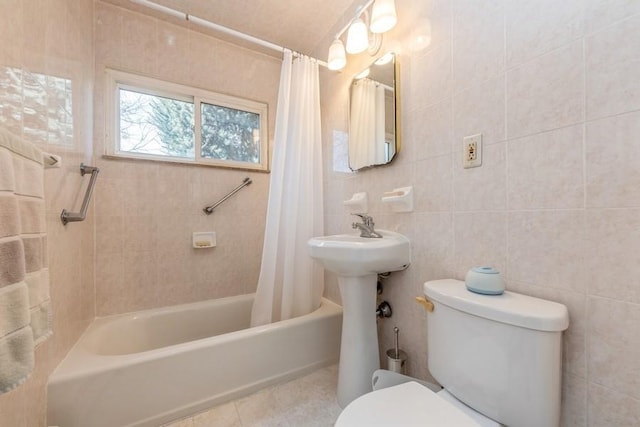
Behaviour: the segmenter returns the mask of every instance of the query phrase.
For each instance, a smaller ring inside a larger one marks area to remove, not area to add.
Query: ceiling
[[[328,32],[341,25],[346,11],[353,10],[360,2],[352,0],[152,0],[153,2],[236,30],[291,49],[306,54],[311,54],[326,37]],[[105,0],[105,1],[134,10],[160,17],[158,13],[153,13],[147,8],[141,7],[127,0]]]

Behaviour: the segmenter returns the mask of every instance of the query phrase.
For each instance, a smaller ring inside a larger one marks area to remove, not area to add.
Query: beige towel
[[[43,167],[42,158],[38,159],[39,163],[32,160],[14,155],[13,160],[14,170],[15,176],[16,194],[42,198],[44,197]]]
[[[49,289],[49,272],[46,267],[37,271],[26,274],[25,281],[27,285],[29,297],[29,306],[31,325],[33,332],[34,342],[38,344],[50,336],[52,332],[50,327],[51,319],[51,309]]]
[[[12,390],[24,382],[28,377],[32,371],[34,366],[34,346],[33,335],[30,327],[26,327],[18,330],[0,339],[0,393],[4,393]]]
[[[38,235],[23,235],[22,238],[24,249],[25,269],[26,273],[29,273],[41,270],[43,267],[42,262],[43,258],[42,249],[42,238]]]
[[[27,283],[20,282],[0,288],[0,393],[4,393],[13,389],[25,381],[33,370],[34,360],[34,338],[32,329],[30,325],[30,312],[27,302],[29,298]]]
[[[18,199],[21,229],[22,234],[31,233],[41,233],[45,231],[45,217],[44,200],[30,197],[21,197]],[[0,219],[2,216],[2,209],[0,204]],[[2,198],[0,198],[1,203]]]
[[[25,275],[25,259],[23,243],[19,237],[9,237],[11,238],[0,239],[0,287],[2,287],[22,281]]]
[[[9,391],[25,381],[33,370],[35,345],[51,335],[51,307],[49,289],[49,272],[47,268],[44,204],[43,166],[41,151],[36,147],[0,128],[0,394]]]
[[[0,288],[0,336],[5,336],[22,327],[30,321],[28,308],[23,302],[28,299],[28,285],[24,282],[20,282],[4,287]]]

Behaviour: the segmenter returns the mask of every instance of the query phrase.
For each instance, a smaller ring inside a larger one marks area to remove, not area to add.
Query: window
[[[107,70],[108,85],[107,110],[113,113],[108,122],[106,154],[111,156],[139,158],[260,170],[268,170],[267,108],[266,104],[113,70]]]

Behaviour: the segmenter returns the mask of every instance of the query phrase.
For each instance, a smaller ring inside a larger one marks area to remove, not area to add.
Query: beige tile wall
[[[93,0],[1,0],[0,8],[0,125],[36,143],[45,150],[62,156],[62,168],[45,170],[45,194],[47,211],[48,250],[53,310],[53,336],[36,348],[36,369],[27,382],[13,391],[0,396],[0,426],[45,426],[46,406],[45,385],[49,375],[94,317],[94,217],[92,207],[86,221],[62,226],[59,217],[62,208],[79,211],[86,183],[79,174],[80,162],[92,163],[93,17]],[[55,86],[64,80],[68,86]]]
[[[130,160],[110,160],[102,157],[105,133],[103,76],[106,67],[118,69],[268,103],[269,133],[273,135],[281,60],[227,43],[191,29],[98,1],[95,6],[96,74],[94,113],[95,153],[101,170],[96,197],[96,311],[98,316],[253,292],[257,283],[262,249],[269,174],[227,169]],[[217,248],[196,250],[191,248],[191,233],[198,231],[216,231]],[[254,181],[222,205],[209,217],[201,209],[218,199],[241,183],[247,175]]]
[[[348,84],[351,76],[369,64],[367,55],[350,56],[347,71],[322,75],[325,162],[326,226],[329,233],[348,231],[350,220],[340,205],[356,191],[367,191],[372,202],[371,212],[379,226],[408,234],[413,243],[413,263],[407,271],[393,274],[385,283],[384,298],[391,302],[395,315],[381,326],[381,351],[392,347],[392,327],[399,326],[401,346],[410,354],[409,372],[427,379],[424,313],[413,301],[426,280],[450,277],[461,279],[472,265],[494,265],[504,273],[508,289],[565,303],[570,310],[571,324],[564,338],[563,426],[631,426],[640,425],[640,343],[637,332],[640,319],[640,163],[636,160],[640,151],[640,76],[636,69],[640,59],[640,2],[613,0],[532,1],[528,0],[410,0],[397,3],[400,25],[385,36],[384,49],[400,53],[403,149],[392,165],[350,174],[333,172],[333,140],[347,132]],[[378,202],[382,192],[406,185],[415,186],[415,212],[395,215]],[[483,166],[475,169],[462,169],[462,137],[477,133],[484,134]],[[432,26],[432,43],[422,51],[411,50],[412,40],[427,18]],[[327,274],[327,294],[338,300],[335,278]]]
[[[410,0],[397,3],[401,24],[385,37],[385,49],[399,51],[401,68],[403,150],[392,166],[352,174],[332,173],[332,139],[345,137],[348,78],[369,61],[364,55],[350,59],[350,68],[341,74],[322,73],[327,232],[346,231],[351,220],[344,214],[340,203],[355,191],[368,190],[378,225],[405,233],[414,241],[414,262],[409,270],[395,274],[385,285],[385,295],[396,313],[381,326],[381,350],[390,347],[392,326],[401,327],[401,344],[411,357],[410,373],[428,379],[425,363],[424,313],[412,301],[425,280],[447,277],[461,278],[471,265],[492,264],[504,271],[510,289],[566,303],[573,319],[565,337],[565,360],[563,425],[632,426],[640,421],[639,366],[640,344],[634,331],[640,319],[640,220],[640,174],[634,154],[639,151],[640,80],[634,66],[640,61],[639,3],[619,0],[579,0],[563,2]],[[64,168],[47,171],[46,189],[52,300],[54,305],[54,337],[37,348],[36,372],[24,386],[0,397],[0,425],[44,426],[46,378],[96,314],[101,315],[253,291],[259,267],[268,181],[266,174],[208,168],[103,159],[104,112],[102,86],[103,69],[108,66],[268,102],[272,135],[279,70],[278,59],[238,48],[195,31],[98,2],[67,0],[2,0],[0,62],[2,69],[0,124],[63,156]],[[63,227],[58,218],[61,208],[78,208],[83,192],[78,163],[92,161],[94,134],[96,159],[101,171],[94,216],[92,207],[87,221]],[[416,211],[411,214],[392,214],[378,202],[381,192],[410,183],[416,187]],[[485,135],[484,167],[465,171],[460,166],[461,137],[480,131]],[[69,112],[42,87],[32,92],[35,75],[69,79],[72,105]],[[234,187],[248,174],[255,181],[208,218],[199,209]],[[210,252],[189,249],[191,231],[217,230],[220,245]],[[412,39],[427,19],[432,25],[432,42],[425,50],[412,51]],[[339,300],[334,278],[327,276],[327,295]],[[22,76],[7,85],[7,69]],[[47,117],[47,121],[34,120],[33,110]],[[72,133],[59,131],[72,122]]]

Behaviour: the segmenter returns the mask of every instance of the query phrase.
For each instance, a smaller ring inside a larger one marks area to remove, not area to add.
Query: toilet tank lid
[[[563,304],[507,291],[500,295],[483,295],[468,291],[463,281],[451,279],[424,282],[424,293],[428,298],[457,310],[495,321],[540,331],[562,331],[568,328],[569,323],[568,310]]]

